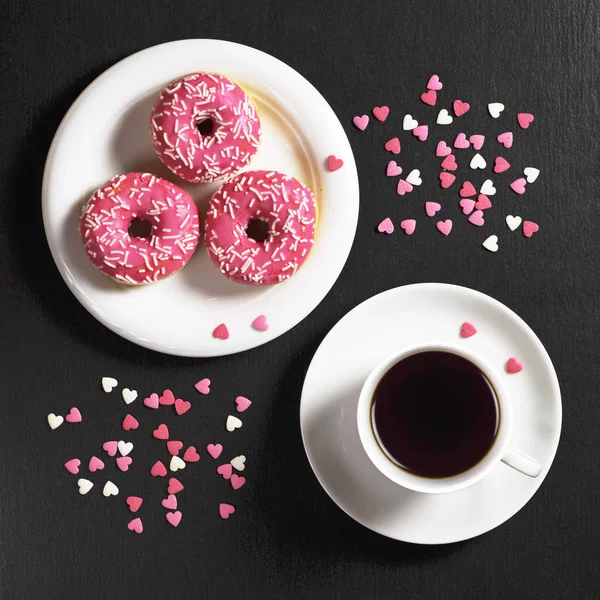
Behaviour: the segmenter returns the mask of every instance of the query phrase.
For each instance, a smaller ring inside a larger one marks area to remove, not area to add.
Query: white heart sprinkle
[[[122,456],[126,456],[132,451],[133,447],[134,447],[132,442],[127,442],[120,440],[117,445],[119,451]]]
[[[183,460],[179,457],[174,455],[171,459],[170,464],[170,470],[176,472],[174,471],[180,470],[185,468],[186,464],[184,460]]]
[[[480,193],[485,195],[487,196],[491,196],[496,194],[496,188],[495,188],[491,179],[487,179],[482,185],[480,189]]]
[[[436,123],[442,125],[447,125],[452,123],[453,122],[453,118],[452,117],[449,113],[447,109],[443,109],[439,112]]]
[[[243,455],[239,455],[230,461],[230,463],[235,469],[239,471],[243,471],[245,468],[246,457]]]
[[[47,418],[49,426],[54,430],[55,429],[59,427],[64,422],[64,418],[63,417],[59,415],[55,415],[54,413],[50,413]]]
[[[486,249],[491,252],[496,252],[498,249],[498,237],[497,235],[493,235],[489,237],[482,243],[482,246]]]
[[[510,230],[514,231],[520,226],[522,222],[522,218],[519,216],[507,215],[506,218],[506,223]]]
[[[117,380],[111,377],[103,377],[102,380],[102,386],[104,391],[108,393],[110,393],[118,384]]]
[[[138,394],[136,390],[131,390],[125,387],[122,391],[122,397],[126,404],[129,404],[133,402],[138,396]]]
[[[236,429],[242,427],[242,421],[238,418],[234,416],[230,415],[228,415],[226,423],[226,427],[227,431],[232,432]]]
[[[476,153],[470,162],[470,167],[473,169],[484,169],[486,166],[486,162],[482,156],[478,153]]]
[[[538,177],[540,173],[540,170],[536,168],[530,167],[526,167],[523,172],[525,176],[528,183],[532,183],[535,182]]]
[[[498,118],[505,108],[504,104],[496,102],[488,104],[488,110],[490,114],[493,118]]]
[[[403,120],[403,131],[407,131],[415,129],[418,125],[418,121],[412,118],[411,114],[406,114]]]
[[[90,481],[86,479],[82,478],[80,478],[77,482],[79,488],[79,492],[82,496],[86,494],[90,491],[94,484]]]
[[[110,481],[107,481],[103,489],[103,495],[106,497],[111,497],[109,496],[114,495],[116,496],[119,492],[119,490],[115,484]]]
[[[420,170],[416,169],[415,169],[410,172],[406,178],[406,181],[412,185],[416,186],[420,186],[422,184],[422,180],[420,176]]]

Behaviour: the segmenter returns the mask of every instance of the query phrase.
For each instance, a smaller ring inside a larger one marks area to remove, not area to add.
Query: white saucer
[[[77,299],[100,321],[120,335],[136,343],[166,353],[187,356],[210,356],[230,354],[263,344],[286,332],[309,314],[327,294],[343,268],[352,245],[357,224],[359,197],[358,178],[350,144],[333,110],[315,88],[297,72],[272,56],[239,44],[215,40],[185,40],[160,45],[132,55],[106,71],[83,92],[65,116],[55,136],[46,163],[42,194],[44,223],[49,245],[60,272]],[[193,185],[178,179],[160,163],[153,150],[149,132],[149,112],[159,92],[169,82],[187,73],[205,70],[221,72],[243,86],[255,100],[263,127],[263,142],[251,167],[282,171],[296,177],[314,191],[320,209],[316,243],[304,265],[292,279],[276,286],[258,287],[235,284],[225,279],[211,262],[202,243],[187,266],[168,280],[146,286],[121,286],[94,269],[84,253],[77,227],[81,207],[94,190],[114,175],[131,171],[146,171],[171,180],[191,193],[202,212],[218,183]],[[326,170],[326,159],[331,153],[345,160],[342,169],[332,173]],[[260,313],[267,316],[270,326],[267,332],[254,331],[250,325]],[[223,321],[231,333],[227,341],[212,338],[212,330]]]
[[[481,293],[457,286],[429,283],[395,288],[369,299],[351,311],[335,325],[319,347],[308,370],[302,393],[300,412],[302,435],[308,459],[320,483],[336,504],[355,520],[376,532],[401,541],[424,544],[444,544],[472,538],[493,529],[511,517],[528,502],[543,482],[557,450],[562,420],[560,392],[555,370],[542,344],[525,322],[503,304]],[[480,482],[464,490],[447,494],[422,494],[401,488],[381,474],[369,460],[359,441],[356,412],[360,389],[370,370],[385,357],[401,346],[434,341],[462,343],[481,354],[501,372],[507,359],[514,356],[522,362],[523,370],[517,374],[505,376],[506,389],[514,400],[514,443],[541,461],[543,472],[534,480],[501,463]],[[461,340],[459,330],[464,321],[470,321],[479,331],[473,338]]]

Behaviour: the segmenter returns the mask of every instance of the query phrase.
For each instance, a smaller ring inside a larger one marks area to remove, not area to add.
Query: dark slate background
[[[305,2],[160,1],[46,2],[6,0],[0,21],[0,264],[3,281],[0,296],[0,363],[3,375],[0,450],[0,593],[3,600],[38,598],[309,598],[528,599],[597,598],[599,594],[599,357],[598,251],[600,4],[592,0]],[[307,319],[277,341],[240,355],[210,360],[193,360],[159,355],[118,338],[90,317],[71,295],[54,266],[43,233],[40,206],[41,177],[47,150],[62,116],[81,91],[105,69],[131,53],[161,42],[192,37],[215,37],[247,44],[277,56],[308,78],[330,102],[346,128],[356,155],[361,184],[361,212],[355,243],[344,271],[329,295]],[[428,280],[471,286],[509,305],[533,327],[553,358],[563,391],[564,419],[560,448],[550,475],[532,501],[509,522],[476,540],[443,547],[415,547],[380,537],[354,523],[329,500],[312,474],[302,448],[298,418],[299,396],[305,371],[316,348],[332,325],[356,304],[390,287]],[[99,377],[110,374],[144,394],[168,386],[198,402],[185,420],[166,419],[185,441],[201,446],[224,438],[223,423],[235,396],[243,393],[255,401],[228,449],[248,455],[248,485],[236,494],[213,473],[214,463],[206,457],[181,475],[187,486],[179,501],[185,517],[177,531],[166,524],[159,504],[163,486],[145,474],[162,449],[148,434],[159,418],[131,404],[142,425],[128,437],[136,444],[131,472],[125,475],[109,465],[85,498],[61,464],[72,456],[89,457],[105,439],[117,437],[126,405],[99,389]],[[442,106],[457,96],[472,103],[471,112],[446,131],[477,130],[490,136],[510,127],[517,134],[515,146],[503,154],[514,166],[493,181],[508,183],[511,174],[531,164],[543,172],[524,197],[500,193],[483,229],[476,229],[460,217],[455,194],[439,189],[433,141],[423,145],[403,133],[403,168],[421,167],[425,184],[410,197],[398,198],[383,171],[388,158],[381,145],[396,132],[406,111],[431,125],[437,113],[417,100],[431,73],[438,73],[445,84]],[[351,117],[384,102],[393,111],[385,125],[373,124],[362,134],[351,126]],[[400,232],[388,237],[374,233],[376,224],[388,214],[396,221],[417,214],[417,231],[410,239]],[[456,220],[451,237],[443,238],[423,214],[423,201],[442,200],[442,217]],[[127,531],[126,494],[139,493],[146,501],[140,512],[147,529],[140,537]],[[509,211],[540,223],[540,232],[528,240],[508,230],[502,221]],[[84,423],[50,431],[45,420],[49,411],[64,413],[75,404],[84,411]],[[190,386],[203,375],[213,379],[213,394],[200,403]],[[239,511],[226,523],[215,511],[219,501],[235,501]],[[518,130],[513,115],[523,109],[537,116],[528,132]],[[108,476],[122,488],[118,498],[104,499],[99,490]],[[508,107],[498,123],[486,115],[486,104],[498,100]],[[500,233],[501,251],[492,255],[479,246],[493,232]]]

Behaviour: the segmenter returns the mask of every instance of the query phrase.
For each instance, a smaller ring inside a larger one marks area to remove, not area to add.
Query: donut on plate
[[[80,220],[80,232],[86,253],[96,268],[116,281],[133,285],[153,283],[170,276],[183,267],[194,253],[199,237],[199,221],[198,212],[189,194],[172,183],[149,173],[129,173],[115,177],[95,191],[84,207]]]
[[[226,277],[235,282],[253,285],[260,285],[278,283],[288,279],[297,271],[306,259],[314,243],[317,209],[314,197],[309,189],[292,177],[275,171],[256,170],[243,172],[222,185],[211,198],[205,224],[205,244],[212,261]]]
[[[254,103],[238,85],[224,76],[214,73],[194,73],[181,78],[168,85],[160,94],[153,107],[150,118],[151,135],[154,148],[161,161],[174,173],[185,180],[196,183],[207,182],[227,176],[232,176],[248,165],[256,153],[261,139],[261,126]]]

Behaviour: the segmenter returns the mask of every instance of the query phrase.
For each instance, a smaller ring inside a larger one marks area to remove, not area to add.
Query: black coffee
[[[444,351],[428,351],[411,355],[391,367],[380,381],[373,396],[372,423],[381,447],[391,460],[406,470],[416,475],[429,478],[443,478],[459,474],[474,466],[487,454],[496,436],[500,415],[494,391],[488,380],[478,367],[462,357]]]

